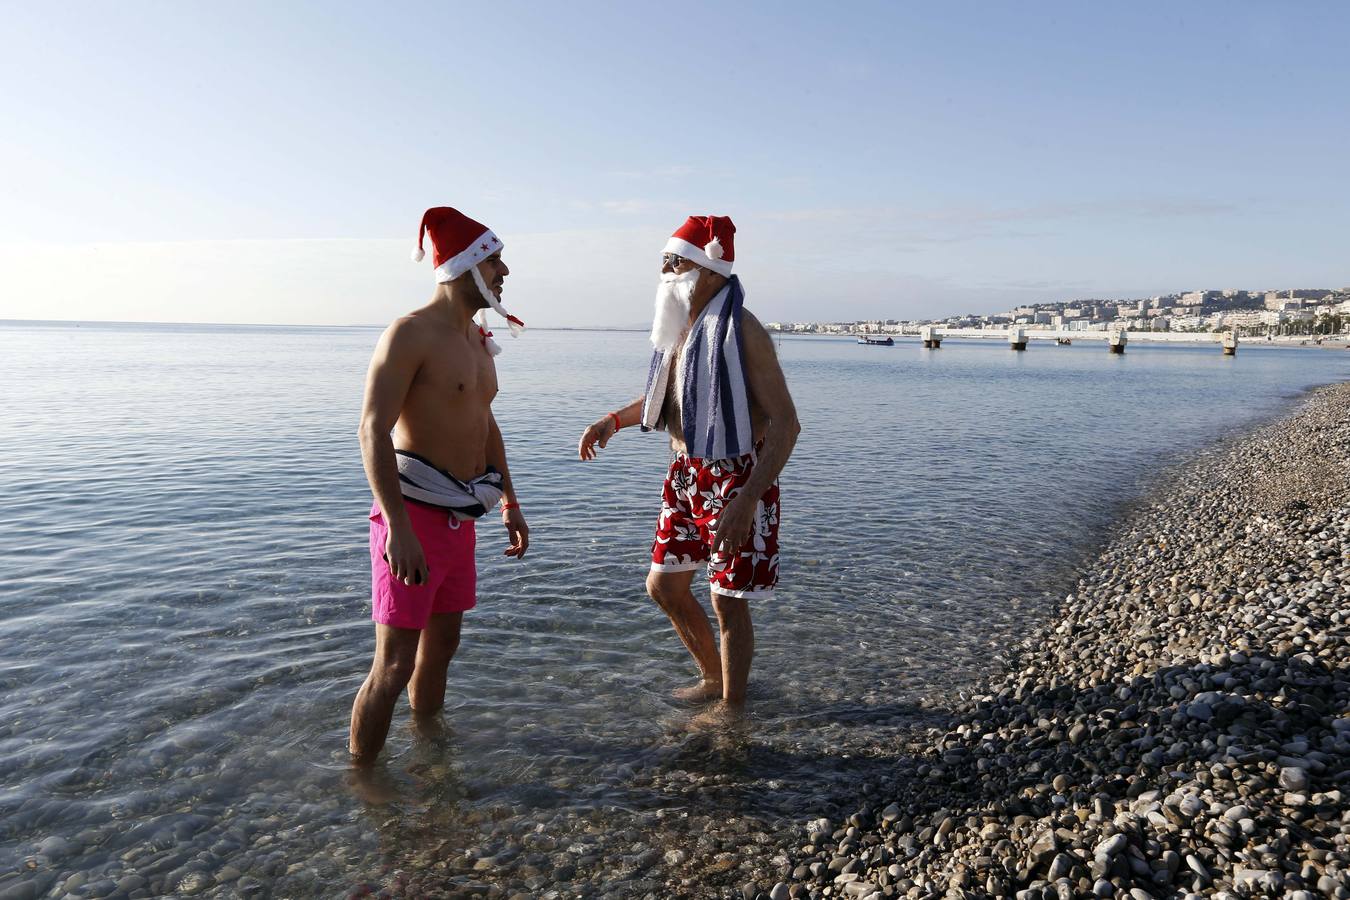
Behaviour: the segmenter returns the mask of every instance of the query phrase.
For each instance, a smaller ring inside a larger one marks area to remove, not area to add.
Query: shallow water
[[[775,601],[757,606],[751,719],[729,753],[713,754],[668,693],[694,675],[683,650],[641,586],[668,453],[660,437],[625,431],[595,463],[579,463],[574,447],[584,425],[639,392],[648,354],[643,334],[531,331],[498,359],[502,389],[496,408],[533,543],[523,563],[502,558],[506,537],[492,516],[479,523],[480,607],[468,616],[441,727],[418,734],[400,706],[377,785],[392,801],[376,805],[346,774],[347,715],[373,648],[365,531],[369,500],[354,434],[366,364],[377,330],[0,324],[0,514],[8,527],[0,559],[0,891],[13,868],[53,892],[74,871],[116,880],[140,854],[177,848],[207,872],[244,859],[264,881],[302,862],[317,895],[371,880],[429,847],[456,853],[479,838],[483,821],[669,805],[669,784],[691,769],[718,780],[728,812],[800,817],[836,785],[840,758],[884,753],[890,738],[925,715],[917,704],[967,686],[1070,586],[1074,569],[1123,507],[1171,461],[1220,435],[1281,411],[1308,387],[1350,375],[1350,353],[1245,347],[1232,359],[1211,348],[1133,347],[1117,358],[1096,345],[1010,351],[998,342],[864,347],[845,340],[782,338],[778,348],[804,429],[783,481],[783,581]]]

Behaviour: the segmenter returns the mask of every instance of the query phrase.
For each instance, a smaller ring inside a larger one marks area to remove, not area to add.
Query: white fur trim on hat
[[[421,262],[425,257],[425,253],[421,247],[416,247],[411,254],[411,258],[413,262]]]
[[[677,237],[670,237],[662,252],[675,254],[729,278],[732,272],[733,262],[722,259],[720,251],[717,258],[712,258],[705,250]],[[715,239],[707,245],[721,251],[721,244]]]
[[[724,256],[724,251],[719,239],[715,236],[709,243],[705,244],[704,249],[705,254],[711,259],[715,260],[719,260]]]
[[[445,262],[434,270],[437,283],[444,283],[452,281],[504,247],[503,245],[490,228],[468,245],[463,251]]]

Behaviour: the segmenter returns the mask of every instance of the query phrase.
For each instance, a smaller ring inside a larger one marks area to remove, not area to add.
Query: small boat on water
[[[889,346],[893,346],[894,342],[893,338],[889,336],[884,337],[867,335],[857,337],[857,343],[866,345]]]
[[[1065,338],[1061,337],[1056,339],[1056,344],[1062,346],[1067,345],[1071,345],[1072,341],[1070,338]]]

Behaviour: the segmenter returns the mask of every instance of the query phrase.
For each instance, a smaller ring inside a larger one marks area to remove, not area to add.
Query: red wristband
[[[501,507],[502,511],[504,512],[515,509],[519,509],[520,507],[518,503],[504,503]]]
[[[608,414],[614,421],[615,427],[616,432],[622,428],[621,422],[619,416],[616,412],[612,412]]]

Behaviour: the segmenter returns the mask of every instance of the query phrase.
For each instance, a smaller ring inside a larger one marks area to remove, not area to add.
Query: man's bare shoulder
[[[758,319],[750,310],[743,308],[741,325],[747,351],[754,352],[766,352],[771,355],[776,356],[772,339],[767,330]]]
[[[748,308],[742,307],[742,325],[749,331],[755,331],[767,335],[767,331],[759,320]]]
[[[385,335],[391,340],[410,342],[432,339],[436,330],[436,325],[425,316],[414,312],[394,319],[385,330]]]
[[[457,336],[456,330],[443,321],[417,311],[393,320],[382,335],[381,342],[393,352],[417,353],[433,347],[444,347]]]
[[[432,337],[426,321],[418,315],[407,315],[394,320],[382,333],[375,349],[372,361],[372,371],[388,372],[405,371],[410,374],[421,367],[433,345]]]

